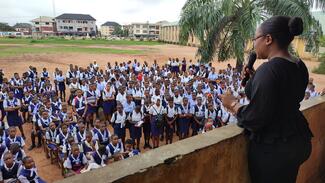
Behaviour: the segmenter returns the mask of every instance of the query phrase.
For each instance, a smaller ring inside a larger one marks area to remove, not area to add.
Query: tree
[[[114,28],[114,32],[113,30],[112,35],[114,35],[120,37],[123,35],[123,29],[122,31],[121,26],[115,26]]]
[[[7,24],[3,23],[0,23],[0,31],[15,31],[15,29]]]
[[[188,0],[182,9],[180,24],[180,37],[182,44],[187,43],[190,35],[195,36],[199,39],[200,43],[197,53],[202,62],[209,62],[216,56],[220,62],[232,58],[237,58],[236,68],[241,68],[244,58],[244,51],[249,40],[253,37],[258,24],[269,17],[275,15],[279,15],[298,16],[302,18],[304,22],[304,32],[302,36],[305,39],[312,45],[314,53],[318,52],[320,35],[322,35],[322,30],[319,22],[311,14],[310,9],[314,3],[320,8],[325,8],[325,0]]]

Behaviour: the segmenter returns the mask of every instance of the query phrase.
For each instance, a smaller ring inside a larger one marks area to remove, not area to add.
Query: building
[[[180,44],[180,40],[179,36],[180,28],[178,22],[174,22],[170,23],[162,24],[161,27],[159,36],[159,40],[165,42],[175,44]],[[196,37],[192,36],[189,36],[189,41],[188,39],[187,45],[192,46],[197,46],[199,45],[199,41]]]
[[[111,36],[114,31],[116,27],[121,26],[121,25],[115,22],[108,21],[106,22],[105,23],[101,25],[101,36],[107,36],[105,37]]]
[[[28,23],[18,23],[14,25],[13,28],[18,32],[19,32],[23,35],[31,35],[32,33],[32,25]]]
[[[144,23],[132,23],[129,28],[130,32],[130,36],[132,36],[136,38],[155,38],[155,39],[159,38],[159,34],[161,25],[167,22],[165,21],[161,21],[163,22],[151,23],[148,22]]]
[[[43,16],[39,16],[41,17],[32,20],[32,35],[35,36],[48,36],[55,35],[56,33],[56,29],[55,22],[52,17]]]
[[[58,34],[61,35],[80,35],[87,36],[85,35],[95,36],[97,32],[96,23],[96,19],[94,18],[90,15],[86,14],[67,14],[67,13],[59,16],[55,18],[56,25]]]

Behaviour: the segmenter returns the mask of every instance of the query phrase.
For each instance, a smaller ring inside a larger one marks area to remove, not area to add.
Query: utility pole
[[[55,4],[55,0],[52,0],[52,4],[53,12],[53,17],[56,17]]]

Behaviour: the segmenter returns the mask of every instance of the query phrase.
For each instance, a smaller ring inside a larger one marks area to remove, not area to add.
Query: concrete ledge
[[[150,182],[211,182],[211,180],[218,180],[218,182],[233,183],[250,183],[247,166],[247,141],[242,134],[243,130],[234,125],[229,125],[206,133],[149,151],[139,156],[133,157],[122,161],[116,162],[104,168],[62,180],[61,183],[79,182],[141,182],[143,183]],[[322,182],[320,180],[325,171],[325,108],[325,97],[318,97],[302,103],[301,109],[304,113],[315,136],[313,140],[313,151],[310,158],[300,169],[297,182],[301,183],[314,182],[312,183]]]

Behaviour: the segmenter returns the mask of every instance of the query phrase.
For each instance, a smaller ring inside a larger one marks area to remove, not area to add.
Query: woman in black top
[[[294,38],[294,36],[300,35],[303,31],[303,23],[300,17],[275,16],[262,23],[255,33],[254,44],[258,59],[268,59],[268,62],[263,63],[250,78],[245,88],[245,92],[250,102],[247,106],[241,106],[236,98],[230,95],[222,95],[222,101],[224,106],[237,115],[238,122],[239,126],[243,127],[249,136],[250,142],[248,156],[249,169],[252,183],[294,183],[300,166],[309,156],[311,152],[311,143],[312,133],[309,128],[307,121],[300,110],[300,102],[303,100],[309,77],[308,71],[304,63],[299,59],[291,55],[288,51],[288,47]]]

